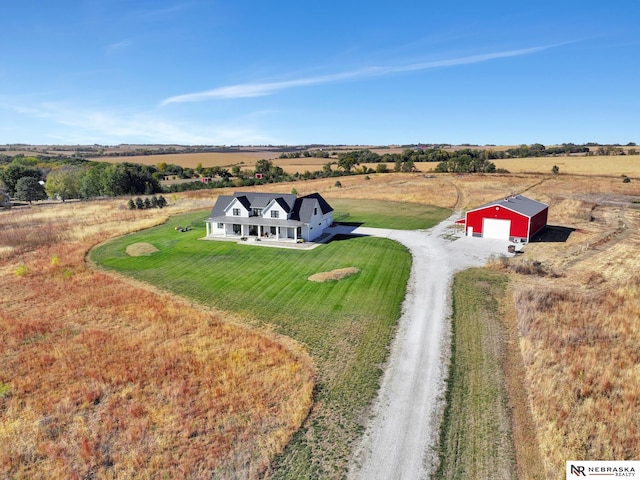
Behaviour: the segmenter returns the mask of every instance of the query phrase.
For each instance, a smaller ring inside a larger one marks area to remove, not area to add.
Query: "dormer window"
[[[233,208],[233,216],[240,216],[241,214],[241,210],[238,208]]]
[[[263,210],[262,208],[252,208],[252,216],[262,216]]]
[[[277,210],[271,210],[271,218],[279,218],[279,211]]]

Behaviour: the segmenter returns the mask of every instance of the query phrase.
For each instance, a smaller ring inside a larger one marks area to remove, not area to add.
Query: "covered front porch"
[[[206,238],[214,238],[218,237],[236,239],[259,239],[296,242],[303,239],[301,226],[273,225],[268,224],[246,223],[232,223],[220,222],[215,227],[210,223],[206,221]]]

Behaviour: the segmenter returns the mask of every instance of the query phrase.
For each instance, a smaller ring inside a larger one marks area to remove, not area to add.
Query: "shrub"
[[[26,276],[29,272],[29,268],[24,264],[20,264],[16,269],[15,274],[18,276]]]
[[[10,391],[10,386],[1,381],[0,382],[0,399],[4,398],[9,396],[11,392]]]

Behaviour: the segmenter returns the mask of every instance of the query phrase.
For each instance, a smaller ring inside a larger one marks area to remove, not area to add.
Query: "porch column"
[[[227,224],[225,223],[223,223],[223,235],[226,239],[227,235]]]
[[[297,244],[297,227],[293,227],[294,233],[294,240]]]
[[[276,227],[276,240],[279,241],[280,237],[280,227]]]
[[[209,237],[210,235],[210,226],[209,222],[205,222],[206,232],[206,237]]]

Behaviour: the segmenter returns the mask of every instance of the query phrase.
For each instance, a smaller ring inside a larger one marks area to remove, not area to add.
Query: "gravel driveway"
[[[369,423],[351,461],[348,479],[413,480],[427,478],[436,460],[433,450],[439,431],[439,420],[444,390],[449,341],[450,286],[454,272],[470,267],[483,265],[492,256],[507,255],[507,241],[460,237],[460,229],[452,229],[455,216],[426,231],[408,231],[361,228],[334,232],[378,236],[392,239],[408,247],[413,257],[411,272],[398,329]]]

